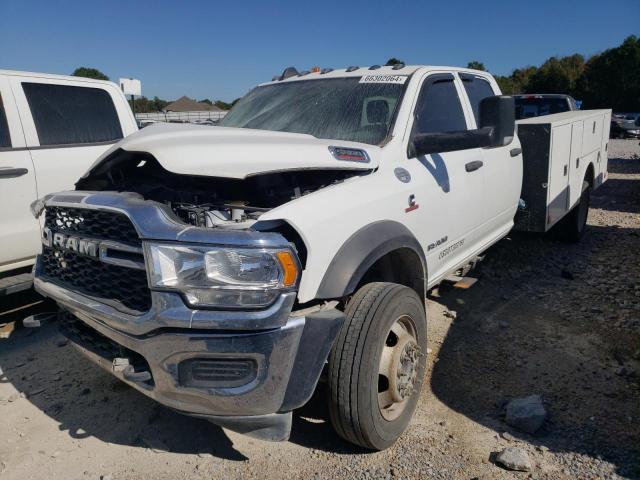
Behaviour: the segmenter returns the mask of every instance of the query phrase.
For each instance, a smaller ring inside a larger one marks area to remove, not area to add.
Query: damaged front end
[[[63,308],[63,331],[84,354],[117,377],[166,406],[263,439],[280,440],[288,438],[292,410],[304,404],[312,394],[345,315],[333,305],[315,304],[300,311],[295,299],[306,252],[303,243],[292,228],[271,222],[258,223],[261,214],[288,202],[365,172],[342,170],[272,172],[240,179],[177,174],[167,171],[149,154],[115,150],[77,183],[78,190],[51,195],[43,203],[46,224],[42,252],[33,271],[36,291],[55,300]]]
[[[319,190],[342,182],[352,177],[369,174],[371,170],[355,169],[298,169],[254,174],[241,178],[178,174],[166,170],[151,154],[143,152],[131,152],[119,149],[101,162],[76,184],[77,190],[132,192],[140,194],[142,198],[167,205],[182,222],[193,226],[209,228],[220,227],[235,229],[250,229],[265,212]]]

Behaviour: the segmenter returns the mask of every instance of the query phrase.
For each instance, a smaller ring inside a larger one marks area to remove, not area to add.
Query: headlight
[[[146,254],[149,264],[149,280],[151,288],[182,292],[190,305],[200,307],[236,308],[241,307],[263,307],[269,305],[281,291],[292,289],[296,284],[299,272],[298,263],[293,253],[287,249],[265,249],[229,248],[198,246],[185,246],[173,244],[145,244]]]

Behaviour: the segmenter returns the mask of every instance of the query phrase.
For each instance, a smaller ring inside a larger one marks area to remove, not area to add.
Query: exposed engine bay
[[[135,192],[147,199],[168,205],[177,217],[185,223],[200,227],[250,228],[262,214],[276,207],[328,186],[339,183],[350,177],[369,174],[366,170],[299,170],[265,173],[241,179],[184,175],[172,173],[163,168],[155,158],[148,153],[119,150],[100,164],[76,184],[77,190]]]

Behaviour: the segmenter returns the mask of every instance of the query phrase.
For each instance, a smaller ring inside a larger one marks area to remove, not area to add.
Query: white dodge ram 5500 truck
[[[426,358],[426,290],[471,262],[511,230],[520,205],[521,229],[544,231],[559,221],[567,237],[578,238],[584,228],[590,190],[602,182],[606,173],[605,111],[590,112],[592,117],[559,119],[547,115],[529,129],[532,147],[521,145],[515,130],[513,98],[502,96],[494,79],[486,72],[453,68],[398,65],[298,73],[293,69],[247,93],[217,127],[154,125],[132,135],[107,151],[77,183],[76,190],[48,196],[31,207],[38,217],[44,210],[43,249],[35,268],[36,290],[56,300],[65,312],[59,319],[64,332],[86,355],[129,384],[168,407],[238,431],[273,440],[288,439],[293,410],[308,402],[322,373],[326,369],[332,423],[343,438],[370,449],[385,449],[402,434],[413,414],[421,390]],[[523,192],[523,148],[532,152],[524,167],[535,173]],[[591,138],[594,150],[577,152],[585,142]]]

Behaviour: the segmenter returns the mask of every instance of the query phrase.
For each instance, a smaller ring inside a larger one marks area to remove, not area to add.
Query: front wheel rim
[[[402,315],[395,320],[385,337],[379,364],[378,377],[378,405],[381,416],[388,421],[392,421],[401,416],[414,393],[419,382],[420,360],[422,353],[418,343],[415,322],[409,315]]]

